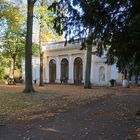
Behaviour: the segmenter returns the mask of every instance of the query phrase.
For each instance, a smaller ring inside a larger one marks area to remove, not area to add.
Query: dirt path
[[[139,130],[140,126],[140,118],[136,116],[137,110],[140,110],[140,95],[137,93],[133,93],[129,92],[118,96],[107,96],[101,97],[84,106],[76,106],[70,111],[63,113],[61,113],[57,116],[46,120],[13,124],[8,124],[4,126],[0,126],[0,140],[136,140],[136,136]]]

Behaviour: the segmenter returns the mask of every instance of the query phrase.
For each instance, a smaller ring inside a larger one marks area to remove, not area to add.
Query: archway
[[[77,84],[81,84],[83,79],[83,62],[81,58],[79,57],[77,57],[74,61],[74,83]]]
[[[49,66],[49,82],[51,83],[55,83],[56,77],[56,62],[53,58],[51,61],[50,59]]]
[[[68,77],[68,71],[69,73],[68,68],[68,60],[64,58],[63,60],[62,58],[61,65],[61,83],[67,83]]]
[[[99,70],[99,81],[101,82],[105,82],[105,69],[102,65]]]

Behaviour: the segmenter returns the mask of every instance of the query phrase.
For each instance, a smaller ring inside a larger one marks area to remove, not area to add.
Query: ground
[[[24,87],[23,85],[9,86],[1,85],[0,88],[0,140],[140,140],[140,117],[136,114],[138,110],[140,110],[140,87],[121,88],[123,87],[94,87],[91,89],[85,89],[81,86],[65,85],[48,85],[41,87],[36,86],[35,88],[38,92],[30,95],[22,93]]]

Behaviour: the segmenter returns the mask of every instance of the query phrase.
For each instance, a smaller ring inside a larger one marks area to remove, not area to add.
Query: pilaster
[[[46,77],[45,82],[48,83],[49,83],[49,59],[47,55],[46,60]]]
[[[69,64],[69,74],[68,83],[74,83],[74,75],[73,70],[74,72],[74,66],[73,62],[72,55],[70,55],[68,56]]]
[[[60,79],[61,75],[61,64],[59,56],[56,56],[56,81],[54,82],[59,83],[61,83]]]

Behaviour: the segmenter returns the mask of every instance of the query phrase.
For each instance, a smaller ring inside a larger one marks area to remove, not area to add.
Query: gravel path
[[[14,123],[8,124],[4,126],[0,125],[0,140],[138,140],[138,135],[140,135],[140,117],[136,116],[137,110],[140,110],[140,96],[139,91],[123,90],[125,92],[121,95],[108,95],[98,98],[84,106],[77,105],[67,112],[63,112],[56,116],[51,118],[47,119],[30,122]]]

